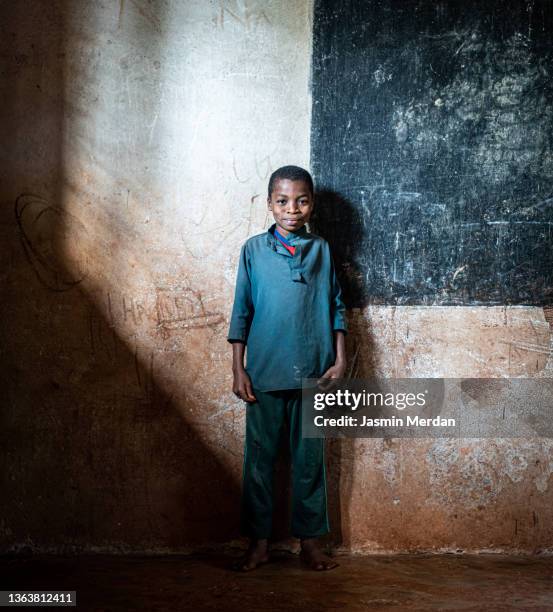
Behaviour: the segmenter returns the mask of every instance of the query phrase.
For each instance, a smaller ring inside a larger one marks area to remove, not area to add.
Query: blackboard
[[[313,33],[311,165],[318,193],[313,229],[330,241],[349,307],[377,304],[490,305],[511,304],[545,305],[553,302],[553,1],[508,1],[315,0]]]

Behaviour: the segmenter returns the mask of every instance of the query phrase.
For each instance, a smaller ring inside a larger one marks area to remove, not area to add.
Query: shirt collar
[[[291,245],[293,245],[302,240],[302,238],[306,238],[308,234],[306,226],[304,224],[298,231],[294,232],[290,232],[286,237],[287,242]],[[267,238],[269,245],[277,239],[274,235],[274,231],[276,227],[276,222],[268,229],[268,234]]]

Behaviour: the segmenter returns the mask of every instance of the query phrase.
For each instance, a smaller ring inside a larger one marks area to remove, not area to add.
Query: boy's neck
[[[304,225],[294,232],[294,231],[284,229],[277,224],[275,224],[275,231],[279,233],[281,236],[286,237],[300,233],[301,233],[306,230],[305,229],[305,225]]]
[[[280,228],[277,224],[274,231],[280,235],[282,237],[286,238],[291,232],[282,228]]]

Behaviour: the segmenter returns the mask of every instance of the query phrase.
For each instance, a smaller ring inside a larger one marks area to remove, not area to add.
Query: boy
[[[268,541],[271,531],[273,470],[281,429],[287,424],[293,470],[292,481],[293,494],[292,534],[301,540],[301,559],[314,570],[326,570],[338,566],[317,546],[317,537],[329,532],[327,509],[324,440],[303,438],[301,430],[301,394],[302,378],[341,378],[345,371],[345,336],[347,332],[345,311],[328,244],[324,239],[308,232],[306,228],[314,206],[313,181],[308,171],[296,166],[283,166],[270,176],[267,203],[275,221],[268,231],[249,238],[241,249],[228,341],[233,343],[233,392],[247,403],[241,515],[241,533],[250,537],[250,546],[244,558],[234,565],[235,570],[249,571],[268,561]],[[247,344],[247,367],[242,363]]]

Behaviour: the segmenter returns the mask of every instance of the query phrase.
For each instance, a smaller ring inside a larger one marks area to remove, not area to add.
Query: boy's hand
[[[334,379],[338,379],[343,378],[345,373],[346,367],[345,363],[337,362],[326,371],[317,382],[318,386],[324,391],[329,389],[337,383]]]
[[[256,398],[253,393],[251,381],[247,373],[244,368],[238,368],[233,371],[233,393],[241,399],[247,402],[255,402]]]

